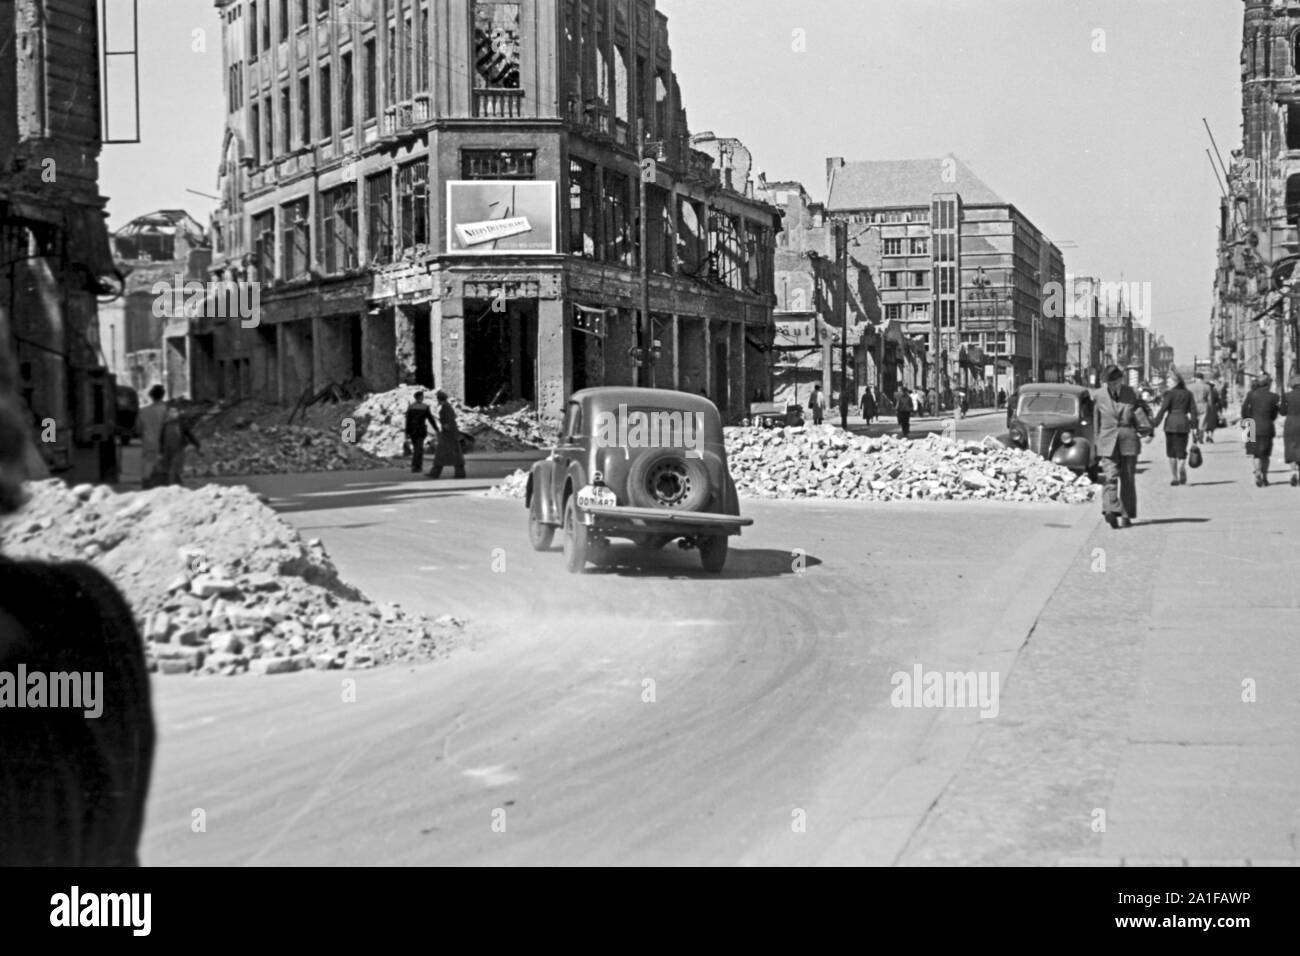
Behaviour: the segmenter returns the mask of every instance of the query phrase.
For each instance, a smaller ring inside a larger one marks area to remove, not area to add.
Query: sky
[[[691,130],[741,138],[768,179],[799,179],[817,201],[825,198],[825,158],[859,160],[958,157],[1061,247],[1069,273],[1142,284],[1149,296],[1151,328],[1172,343],[1179,365],[1207,353],[1220,189],[1207,156],[1206,119],[1225,159],[1240,140],[1240,0],[660,0]],[[140,0],[141,145],[107,145],[100,163],[112,228],[154,209],[183,207],[205,223],[215,203],[186,189],[214,194],[223,120],[220,24],[211,0]]]

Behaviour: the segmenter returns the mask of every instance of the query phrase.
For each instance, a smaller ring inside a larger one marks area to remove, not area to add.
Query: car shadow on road
[[[661,551],[647,551],[631,546],[612,545],[608,558],[599,565],[588,568],[587,574],[627,577],[680,577],[710,579],[766,578],[798,574],[823,563],[818,557],[797,552],[763,548],[730,548],[726,564],[721,573],[706,572],[701,568],[697,551],[681,549],[670,543]]]
[[[466,495],[479,495],[497,483],[493,480],[462,479],[435,480],[399,482],[379,482],[372,484],[350,484],[336,492],[312,491],[287,495],[269,495],[253,487],[254,492],[262,495],[276,512],[285,514],[346,508],[360,508]]]
[[[1207,523],[1211,521],[1211,518],[1199,518],[1190,517],[1186,518],[1173,518],[1142,520],[1135,520],[1132,527],[1155,525],[1185,523]]]

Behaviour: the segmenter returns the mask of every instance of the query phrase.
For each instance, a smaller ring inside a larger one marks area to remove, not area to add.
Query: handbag
[[[1188,466],[1193,469],[1198,468],[1203,464],[1203,456],[1200,447],[1194,443],[1188,451],[1187,462]]]

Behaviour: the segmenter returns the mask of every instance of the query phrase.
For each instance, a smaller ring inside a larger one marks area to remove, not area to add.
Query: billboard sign
[[[448,253],[465,255],[552,254],[556,253],[556,184],[552,181],[517,180],[474,180],[470,181],[449,181],[446,185],[446,249]]]

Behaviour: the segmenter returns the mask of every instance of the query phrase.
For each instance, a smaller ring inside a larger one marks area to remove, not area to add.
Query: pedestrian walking
[[[810,397],[808,406],[813,415],[813,424],[818,425],[822,424],[826,405],[826,400],[820,382],[813,386],[813,391]]]
[[[427,476],[434,479],[439,478],[444,467],[451,465],[454,469],[454,477],[460,479],[466,478],[464,456],[460,441],[460,435],[454,411],[445,392],[440,390],[435,395],[439,406],[437,440],[435,454],[431,469]]]
[[[847,389],[841,389],[838,400],[838,404],[841,420],[841,428],[847,431],[848,427],[848,416],[851,402],[850,395]]]
[[[1165,393],[1155,417],[1152,427],[1158,427],[1164,422],[1166,450],[1172,477],[1171,486],[1187,484],[1186,462],[1188,451],[1189,435],[1195,431],[1198,420],[1195,397],[1185,384],[1180,374],[1172,370],[1169,377],[1171,385]]]
[[[935,417],[938,412],[938,402],[939,396],[937,390],[932,387],[926,392],[926,413],[928,417]]]
[[[966,417],[969,410],[969,397],[965,390],[958,391],[959,401],[958,407],[960,419]]]
[[[422,473],[425,446],[428,435],[428,427],[431,426],[436,434],[438,427],[429,407],[424,401],[424,391],[414,392],[413,401],[405,412],[405,435],[411,446],[412,452],[411,469],[412,473]]]
[[[907,386],[901,386],[896,404],[896,414],[902,438],[910,438],[910,421],[914,406],[914,401]]]
[[[1007,395],[1004,389],[999,388],[997,392],[996,400],[998,408],[1002,408],[1005,404],[1007,400]]]
[[[1123,382],[1123,371],[1111,364],[1103,373],[1104,388],[1099,390],[1094,407],[1094,428],[1096,452],[1103,476],[1102,513],[1111,528],[1129,527],[1137,515],[1136,468],[1141,438],[1150,441],[1154,433],[1148,410],[1132,387]]]
[[[1266,373],[1259,376],[1252,391],[1247,395],[1241,410],[1242,423],[1248,422],[1246,436],[1246,452],[1252,459],[1256,487],[1268,487],[1268,469],[1275,433],[1275,421],[1280,409],[1279,397],[1270,390],[1272,378]]]
[[[862,394],[861,403],[861,412],[865,423],[869,425],[875,417],[877,405],[871,388],[865,388]]]
[[[1204,372],[1195,372],[1193,381],[1186,387],[1193,397],[1196,407],[1196,418],[1192,433],[1192,441],[1198,444],[1204,440],[1208,418],[1208,410],[1212,400],[1212,386],[1205,381]]]
[[[154,476],[158,471],[160,456],[160,443],[163,426],[166,422],[168,407],[164,401],[165,391],[161,385],[154,385],[147,391],[152,403],[139,411],[136,424],[136,434],[141,438],[141,486],[145,489],[154,487],[156,483]]]
[[[1210,382],[1209,386],[1206,412],[1202,424],[1202,438],[1205,443],[1214,443],[1214,430],[1224,426],[1223,411],[1226,406],[1226,393],[1218,382]]]
[[[1286,416],[1284,421],[1283,432],[1285,461],[1293,467],[1290,482],[1292,487],[1300,486],[1300,371],[1293,371],[1288,378],[1288,390],[1281,403],[1280,412]]]
[[[172,485],[183,485],[183,471],[186,445],[191,445],[197,450],[201,450],[201,445],[181,415],[179,410],[174,407],[168,407],[166,420],[163,426],[160,439],[159,484]]]

